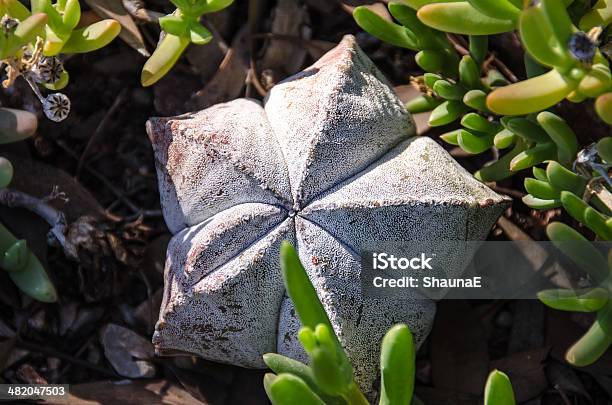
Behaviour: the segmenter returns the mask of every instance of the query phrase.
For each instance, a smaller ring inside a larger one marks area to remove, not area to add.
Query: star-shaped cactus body
[[[305,358],[296,338],[299,323],[283,287],[278,257],[280,243],[287,239],[295,245],[337,333],[355,367],[358,382],[369,392],[376,375],[380,340],[389,326],[400,321],[408,324],[419,343],[430,330],[436,304],[413,293],[405,299],[363,297],[360,285],[361,247],[383,242],[414,240],[476,240],[484,238],[507,202],[464,170],[432,139],[415,136],[415,123],[382,75],[356,44],[354,38],[349,36],[311,67],[273,87],[263,105],[250,99],[240,99],[179,117],[150,119],[147,127],[155,152],[164,217],[174,236],[169,244],[165,274],[165,293],[153,342],[161,353],[190,352],[212,360],[248,367],[263,367],[262,354],[274,351],[297,358]]]

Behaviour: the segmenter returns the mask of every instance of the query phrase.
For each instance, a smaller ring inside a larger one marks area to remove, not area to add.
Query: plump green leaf
[[[489,149],[493,146],[493,142],[494,134],[490,133],[480,133],[473,131],[461,130],[457,138],[460,147],[465,151],[472,154],[478,154],[483,152]]]
[[[495,135],[494,140],[494,145],[499,149],[505,149],[511,146],[515,143],[516,139],[516,135],[511,131],[505,128],[503,128]]]
[[[523,203],[529,207],[533,209],[542,210],[547,210],[559,207],[561,203],[559,199],[546,199],[538,198],[530,194],[523,197],[522,198]]]
[[[9,257],[13,254],[22,255],[21,250],[24,246],[19,246],[18,240],[0,223],[0,252],[4,252],[3,255],[2,265],[20,264],[18,271],[9,271],[8,275],[21,291],[33,298],[42,302],[53,302],[57,301],[57,293],[54,286],[48,276],[37,257],[28,249],[26,258],[7,258],[5,253],[10,252]]]
[[[488,376],[485,388],[484,397],[484,405],[516,405],[513,389],[510,380],[506,374],[497,370],[493,370]]]
[[[555,161],[550,161],[546,169],[546,176],[549,182],[555,187],[560,190],[570,191],[578,195],[582,195],[586,186],[586,179],[583,177],[571,171]]]
[[[531,178],[525,178],[524,182],[524,186],[527,192],[538,198],[543,199],[559,199],[560,195],[559,189],[554,188],[549,182]]]
[[[457,101],[449,100],[444,102],[434,109],[431,114],[429,120],[429,125],[433,127],[445,125],[451,123],[457,119],[469,109],[461,102]]]
[[[546,232],[549,238],[558,249],[592,277],[596,283],[601,283],[607,277],[609,272],[607,260],[602,255],[592,244],[592,243],[571,227],[565,224],[558,222],[553,222],[547,226]],[[562,192],[562,202],[564,196]]]
[[[597,317],[591,328],[566,352],[566,360],[571,364],[578,367],[588,366],[598,360],[608,349],[612,343],[612,303],[609,301],[607,305],[597,313]]]
[[[538,293],[538,299],[548,306],[552,308],[565,311],[584,312],[594,312],[604,307],[609,299],[609,292],[605,289],[597,287],[597,288],[582,290],[556,289],[544,290]]]
[[[586,32],[597,26],[607,27],[612,21],[612,0],[598,0],[592,10],[585,14],[581,19],[579,23],[580,29]]]
[[[550,139],[546,132],[536,123],[530,120],[525,118],[511,118],[505,121],[505,127],[517,135],[523,137],[526,141],[531,142],[542,143],[549,142]]]
[[[326,405],[308,386],[303,380],[298,377],[291,374],[280,374],[275,377],[268,377],[268,381],[264,381],[264,385],[269,398],[273,405],[293,405],[297,404],[310,405]]]
[[[580,146],[578,144],[578,139],[576,139],[576,135],[562,118],[548,111],[543,111],[537,115],[538,122],[557,146],[557,152],[559,156],[559,160],[563,163],[569,166],[574,160]]]
[[[121,25],[116,21],[111,19],[107,19],[95,23],[85,28],[74,30],[65,44],[62,49],[62,53],[87,53],[102,48],[112,41],[119,33],[121,29]]]
[[[330,396],[320,391],[315,381],[314,376],[310,367],[296,360],[274,353],[268,353],[263,355],[264,363],[276,374],[286,373],[294,375],[302,379],[316,395],[320,397],[324,401],[326,405],[345,405],[346,403],[342,398]]]
[[[573,62],[571,57],[565,48],[565,43],[561,44],[554,35],[553,30],[541,7],[536,6],[525,9],[521,14],[518,25],[520,35],[523,45],[527,51],[537,62],[550,67],[569,67]]]
[[[366,6],[359,6],[354,9],[353,13],[353,17],[359,26],[364,30],[375,37],[385,42],[395,46],[406,48],[414,50],[419,50],[418,46],[416,36],[409,31],[406,27],[396,24],[385,19],[370,9]]]
[[[406,325],[400,324],[394,326],[387,331],[382,341],[380,357],[381,383],[381,392],[379,405],[410,404],[413,396],[415,375],[415,350],[413,337],[409,329]]]
[[[418,52],[415,56],[415,61],[424,71],[431,72],[441,72],[444,68],[445,63],[445,59],[444,54],[439,51],[435,50],[423,50]]]
[[[482,13],[490,17],[506,19],[516,21],[520,13],[520,9],[507,0],[468,0],[472,6]]]
[[[514,148],[508,152],[495,162],[478,170],[474,175],[477,179],[484,182],[499,181],[512,175],[514,173],[510,169],[510,163],[516,156],[524,151],[526,147],[525,143],[519,139],[516,143]]]
[[[523,115],[547,109],[562,100],[575,88],[576,84],[569,81],[562,75],[558,71],[553,69],[547,73],[539,76],[496,89],[487,96],[487,107],[492,111],[501,115]]]
[[[32,136],[37,130],[38,120],[35,114],[27,111],[0,107],[0,144],[3,144],[17,142]]]
[[[476,110],[484,112],[489,112],[489,111],[486,105],[486,99],[487,95],[484,91],[475,89],[477,90],[471,90],[465,93],[463,100],[464,104]]]
[[[487,16],[476,9],[466,1],[461,2],[443,3],[436,3],[423,6],[418,11],[417,15],[423,23],[435,29],[446,32],[469,35],[488,35],[497,34],[510,31],[515,28],[515,23],[511,20],[494,18]]]
[[[598,115],[603,121],[609,125],[612,125],[612,92],[608,92],[599,96],[596,100],[595,105],[595,109]]]
[[[514,172],[526,169],[550,159],[554,158],[556,154],[556,146],[551,142],[546,143],[540,143],[531,148],[524,151],[515,156],[510,163],[510,170]]]
[[[463,129],[458,129],[446,133],[442,135],[440,135],[440,138],[446,142],[452,145],[459,145],[458,141],[458,137],[462,130]]]
[[[597,142],[597,151],[602,160],[608,163],[612,163],[612,137],[606,137]]]
[[[0,156],[0,189],[8,186],[12,180],[14,172],[13,166],[10,161],[6,158]]]
[[[446,80],[439,80],[434,83],[433,90],[438,96],[447,100],[462,100],[463,97],[466,91],[464,87],[458,84],[452,83]]]
[[[406,103],[406,108],[410,113],[414,114],[431,111],[432,110],[444,101],[425,94],[413,98]]]
[[[499,125],[488,120],[480,115],[476,113],[469,113],[464,115],[461,121],[461,124],[468,129],[480,132],[492,134],[497,133],[500,129]]]
[[[482,87],[482,84],[480,80],[480,71],[476,63],[470,55],[464,55],[461,60],[459,64],[459,74],[460,82],[468,89],[478,89]]]
[[[488,36],[484,35],[470,35],[469,38],[469,48],[470,54],[478,66],[482,65],[486,57],[488,50]]]
[[[166,34],[151,56],[144,65],[141,75],[141,84],[146,87],[154,84],[168,72],[177,61],[190,42],[190,38],[181,37],[170,34]]]

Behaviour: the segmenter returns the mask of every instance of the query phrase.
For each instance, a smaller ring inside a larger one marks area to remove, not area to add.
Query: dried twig
[[[51,227],[50,231],[62,246],[68,257],[77,258],[77,251],[75,246],[66,239],[67,226],[65,216],[62,212],[56,209],[47,203],[47,199],[40,199],[29,195],[20,191],[6,188],[0,191],[0,203],[9,207],[17,207],[26,209],[36,214],[47,222]]]

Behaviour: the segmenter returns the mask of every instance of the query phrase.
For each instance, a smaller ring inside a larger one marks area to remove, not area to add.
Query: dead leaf
[[[249,59],[248,55],[249,49],[247,38],[247,30],[244,26],[236,35],[232,44],[216,73],[203,89],[199,90],[186,104],[187,110],[193,111],[207,108],[215,104],[229,101],[238,97],[243,89],[249,68]]]
[[[88,6],[92,8],[101,18],[111,18],[119,22],[122,28],[119,37],[142,55],[146,57],[150,56],[150,55],[146,48],[141,34],[137,26],[129,13],[125,9],[121,1],[115,0],[85,0]]]
[[[540,395],[548,386],[548,382],[544,371],[544,367],[543,363],[548,355],[550,348],[546,347],[514,354],[510,356],[491,362],[491,369],[497,369],[507,374],[511,380],[518,404]]]
[[[433,384],[435,388],[441,388],[476,395],[481,395],[488,374],[489,358],[487,351],[487,343],[483,328],[478,319],[475,312],[466,301],[460,300],[440,301],[432,333],[431,359]]]
[[[259,64],[259,71],[269,69],[275,72],[277,76],[284,77],[295,74],[302,69],[308,51],[303,47],[294,42],[281,39],[273,39],[268,42],[262,58]],[[292,37],[298,39],[310,40],[311,30],[308,26],[308,13],[299,0],[279,0],[273,10],[273,19],[271,25],[270,32],[281,37]]]
[[[70,393],[68,398],[47,400],[45,404],[62,405],[104,405],[108,404],[137,405],[145,404],[150,405],[199,405],[204,403],[197,400],[179,385],[166,380],[148,381],[141,380],[137,381],[124,380],[115,382],[103,381],[81,384],[74,384],[70,386]]]
[[[106,357],[120,375],[131,378],[150,378],[154,376],[155,372],[155,368],[153,364],[146,360],[154,357],[154,349],[150,342],[131,330],[115,324],[107,324],[102,329],[100,333],[100,338]]]

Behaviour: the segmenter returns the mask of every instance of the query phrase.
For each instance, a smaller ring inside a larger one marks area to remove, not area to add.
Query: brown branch
[[[34,213],[46,221],[51,227],[51,232],[62,246],[67,256],[73,258],[77,258],[77,254],[76,247],[66,239],[67,226],[65,216],[62,212],[49,205],[45,200],[34,197],[20,191],[6,188],[0,191],[0,204],[13,208],[13,207],[24,208]]]

